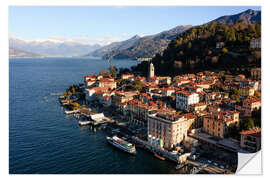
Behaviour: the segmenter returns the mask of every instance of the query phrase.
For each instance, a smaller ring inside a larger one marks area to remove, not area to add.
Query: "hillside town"
[[[132,129],[136,137],[135,141],[139,142],[163,152],[177,152],[182,149],[194,154],[193,160],[200,157],[200,152],[204,152],[206,158],[209,154],[214,159],[219,159],[222,153],[229,156],[238,152],[247,153],[257,152],[261,147],[260,113],[261,105],[261,68],[253,68],[249,79],[242,74],[236,75],[228,74],[224,71],[213,72],[209,71],[200,72],[195,74],[185,74],[173,77],[161,77],[155,75],[155,66],[149,61],[148,77],[144,77],[130,73],[128,74],[115,74],[115,69],[114,71],[88,75],[84,77],[85,89],[84,88],[86,105],[92,107],[93,105],[101,107],[103,111],[118,117]],[[215,158],[211,152],[218,152]],[[231,161],[237,164],[237,155],[235,159]]]

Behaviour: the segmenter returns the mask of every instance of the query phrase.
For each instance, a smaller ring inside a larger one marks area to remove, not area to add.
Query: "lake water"
[[[83,77],[89,74],[96,73],[113,65],[117,67],[129,67],[138,63],[136,61],[126,60],[118,60],[112,61],[92,59],[58,58],[45,58],[43,59],[10,59],[9,62],[9,160],[9,173],[14,174],[83,174],[153,174],[180,173],[175,168],[175,164],[171,162],[159,160],[149,153],[137,148],[137,155],[133,156],[118,150],[107,144],[105,139],[106,133],[102,130],[93,130],[88,127],[80,127],[77,121],[74,117],[65,115],[63,108],[59,105],[57,96],[51,96],[51,93],[63,92],[72,84],[83,83]]]

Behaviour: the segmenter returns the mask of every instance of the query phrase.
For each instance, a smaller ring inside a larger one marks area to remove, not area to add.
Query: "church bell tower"
[[[150,62],[148,72],[148,79],[149,81],[152,77],[156,76],[154,74],[154,66],[152,62]]]

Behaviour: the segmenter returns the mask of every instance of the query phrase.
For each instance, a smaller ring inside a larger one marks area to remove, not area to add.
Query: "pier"
[[[140,147],[141,147],[155,154],[156,153],[161,155],[161,156],[178,164],[183,163],[187,160],[187,158],[190,154],[191,153],[186,153],[181,155],[175,154],[172,153],[159,148],[149,143],[138,138],[134,136],[132,136],[132,140],[136,143],[140,145]]]
[[[193,172],[193,174],[196,174],[203,170],[204,170],[211,174],[224,174],[227,173],[225,174],[229,173],[230,174],[228,170],[222,169],[218,167],[208,164],[200,163],[202,162],[195,161],[188,159],[187,158],[186,163],[187,163],[197,167],[197,170],[194,169]],[[197,171],[198,170],[200,171]]]
[[[103,113],[97,113],[92,111],[92,109],[83,107],[82,108],[70,111],[65,110],[67,111],[64,112],[68,115],[74,114],[73,115],[78,118],[81,117],[85,117],[89,120],[85,121],[78,121],[79,125],[94,125],[94,126],[106,123],[113,123],[116,121],[106,117],[105,117]]]

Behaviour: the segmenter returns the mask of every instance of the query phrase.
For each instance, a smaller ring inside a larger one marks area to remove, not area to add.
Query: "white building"
[[[86,101],[90,101],[89,102],[94,100],[95,99],[95,95],[96,91],[94,89],[90,89],[86,88],[85,91],[86,96],[85,97]]]
[[[250,42],[250,48],[256,49],[257,48],[261,48],[261,38],[252,38]]]
[[[84,91],[86,95],[85,98],[87,102],[94,101],[94,100],[98,100],[98,94],[102,95],[104,93],[108,92],[109,87],[96,87],[92,88],[86,88]]]
[[[181,143],[187,135],[187,120],[184,116],[180,116],[178,115],[174,112],[167,112],[169,113],[163,112],[161,112],[156,114],[148,115],[148,142],[156,147],[161,148],[165,148],[170,149],[177,146],[181,144]]]
[[[219,49],[224,47],[224,42],[217,42],[216,44],[216,48]]]
[[[197,104],[199,101],[199,94],[195,93],[190,93],[186,91],[180,91],[176,93],[176,108],[179,109],[184,110],[188,110],[190,105],[195,104]]]

